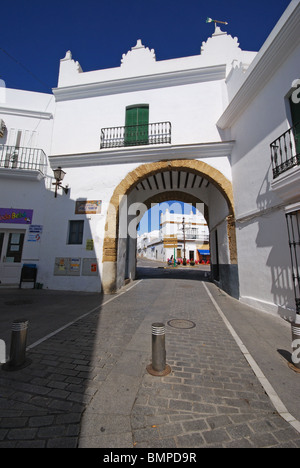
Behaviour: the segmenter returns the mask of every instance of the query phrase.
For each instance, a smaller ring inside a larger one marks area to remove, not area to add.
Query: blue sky
[[[137,39],[142,39],[144,45],[155,49],[157,60],[161,60],[199,54],[202,42],[207,40],[214,30],[213,24],[206,24],[206,17],[229,22],[225,29],[233,36],[238,36],[242,50],[258,51],[261,46],[290,2],[286,0],[205,0],[125,0],[50,0],[9,0],[1,2],[0,51],[0,79],[4,80],[7,87],[44,92],[50,92],[57,84],[59,60],[65,56],[65,52],[70,49],[75,60],[79,61],[84,71],[88,71],[119,66],[123,54],[136,44]]]
[[[4,80],[6,87],[49,93],[57,86],[59,60],[64,57],[67,50],[71,50],[74,59],[80,63],[83,71],[87,71],[120,66],[122,56],[136,44],[137,39],[141,39],[144,45],[155,50],[157,61],[200,54],[201,44],[214,32],[214,25],[205,23],[207,17],[230,23],[221,27],[234,37],[238,37],[242,50],[258,51],[289,4],[290,0],[205,0],[111,0],[107,1],[99,0],[7,0],[2,2],[0,10],[1,19],[0,28],[0,79]],[[159,225],[159,205],[150,219],[154,222],[150,227],[147,213],[141,224],[141,233],[148,229],[157,229]]]

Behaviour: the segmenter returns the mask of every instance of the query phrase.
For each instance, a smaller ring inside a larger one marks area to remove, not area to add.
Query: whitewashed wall
[[[44,226],[41,241],[34,246],[24,245],[24,259],[36,258],[39,265],[39,280],[47,288],[93,291],[101,291],[103,238],[108,204],[115,189],[129,173],[143,163],[169,159],[191,158],[201,160],[217,169],[229,180],[233,181],[234,196],[237,224],[237,241],[241,300],[262,309],[283,315],[293,306],[289,256],[284,215],[286,200],[282,200],[272,184],[270,143],[291,126],[285,99],[293,81],[299,77],[299,36],[295,34],[299,1],[293,0],[259,53],[241,51],[237,40],[217,29],[214,35],[203,43],[200,55],[165,61],[156,61],[155,52],[139,43],[122,56],[120,68],[84,72],[69,52],[61,61],[57,88],[53,90],[53,95],[1,89],[0,118],[4,120],[8,129],[0,144],[13,143],[13,130],[25,130],[24,139],[50,156],[51,166],[62,165],[67,173],[64,183],[71,187],[67,196],[60,189],[58,197],[54,198],[52,170],[48,167],[42,180],[8,179],[1,173],[1,205],[31,208],[34,212],[34,223]],[[125,126],[125,106],[149,103],[149,122],[170,121],[172,125],[172,144],[163,148],[137,149],[100,150],[100,128]],[[225,266],[230,263],[229,257],[227,223],[228,208],[224,199],[211,183],[207,190],[199,189],[196,195],[210,208],[209,223],[212,234],[217,230],[219,241],[219,264]],[[55,257],[96,258],[99,277],[53,276]],[[67,245],[68,222],[84,218],[85,226],[82,246]],[[102,200],[101,214],[75,215],[75,203],[77,199]],[[119,269],[118,284],[121,285],[126,267],[123,246],[119,248]],[[144,202],[151,194],[146,191],[141,195],[131,191],[128,202]],[[86,250],[87,239],[94,239],[94,251]],[[216,148],[223,142],[230,142],[222,152]],[[127,267],[134,274],[134,255]],[[205,152],[202,145],[210,143],[214,147]],[[267,57],[271,58],[261,70],[260,65]],[[212,242],[212,261],[215,255]]]
[[[264,66],[260,76],[256,71],[257,80],[250,99],[250,93],[246,104],[240,91],[236,102],[241,101],[235,108],[237,117],[231,124],[232,138],[236,140],[231,159],[237,226],[237,238],[240,290],[240,300],[266,311],[290,318],[294,317],[295,303],[293,291],[290,254],[284,208],[290,202],[281,198],[274,189],[271,162],[270,144],[291,127],[290,111],[287,97],[292,87],[293,81],[299,77],[299,66],[300,54],[299,35],[296,40],[295,22],[299,21],[299,0],[291,3],[288,10],[279,22],[256,58],[254,72],[259,69],[260,64],[272,56],[273,60]],[[283,34],[291,41],[289,45],[282,40],[277,44],[279,34]],[[246,73],[244,79],[249,91],[252,77]],[[267,81],[263,73],[269,73]],[[300,198],[300,193],[298,189],[298,201]]]
[[[33,210],[32,224],[42,226],[41,239],[35,242],[29,241],[29,226],[25,224],[0,223],[0,228],[11,232],[15,229],[25,230],[25,235],[23,251],[23,263],[33,263],[37,265],[39,272],[45,268],[41,261],[42,250],[47,248],[43,235],[47,232],[47,207],[52,179],[47,156],[50,152],[54,110],[54,95],[2,88],[0,99],[0,118],[4,121],[6,128],[3,136],[0,140],[0,145],[15,145],[17,133],[20,130],[22,134],[20,146],[41,149],[46,153],[46,165],[42,169],[42,175],[35,171],[25,171],[21,169],[12,169],[0,168],[0,208],[11,208],[29,210]]]

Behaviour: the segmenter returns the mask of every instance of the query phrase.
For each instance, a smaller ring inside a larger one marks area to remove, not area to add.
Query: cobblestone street
[[[207,281],[206,272],[196,269],[183,272],[159,268],[151,268],[146,264],[139,269],[139,279],[126,287],[117,295],[98,297],[98,306],[95,295],[86,295],[84,306],[71,318],[66,311],[66,327],[37,344],[31,342],[28,356],[32,362],[28,367],[14,372],[0,371],[1,394],[0,407],[0,447],[69,447],[130,448],[265,447],[300,448],[300,433],[279,414],[219,314],[208,293],[212,295],[222,310],[222,301],[237,308],[242,307],[238,302],[225,295],[215,286]],[[158,321],[166,323],[166,344],[167,362],[171,368],[171,373],[164,377],[154,377],[145,370],[151,359],[151,324]],[[292,372],[282,358],[274,356],[275,373],[286,375],[292,382],[295,394],[299,392],[299,375]],[[52,299],[47,291],[20,290],[16,293],[32,299],[31,312],[35,306],[40,307],[43,296]],[[1,304],[7,301],[7,290],[0,292]],[[72,297],[62,306],[72,308]],[[283,326],[282,333],[288,337],[288,330]],[[5,324],[2,320],[1,333]]]

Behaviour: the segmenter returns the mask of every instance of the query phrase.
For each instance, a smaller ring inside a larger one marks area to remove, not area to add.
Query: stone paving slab
[[[38,447],[123,448],[154,448],[253,447],[300,448],[300,435],[289,423],[279,416],[266,393],[218,314],[203,286],[204,275],[199,272],[188,279],[151,275],[129,287],[101,308],[79,320],[29,351],[30,366],[15,372],[0,371],[0,448]],[[147,373],[146,366],[151,362],[151,323],[162,320],[166,325],[166,339],[167,361],[172,370],[167,377],[155,377]],[[167,324],[171,319],[188,320],[195,324],[194,328],[175,328]]]

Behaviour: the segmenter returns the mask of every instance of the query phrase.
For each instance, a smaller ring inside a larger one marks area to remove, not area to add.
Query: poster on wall
[[[56,257],[55,260],[54,271],[54,275],[57,276],[80,276],[81,264],[81,258],[61,257]]]
[[[42,232],[43,230],[43,226],[41,225],[31,225],[29,228],[27,241],[30,242],[36,242],[40,241]]]
[[[80,272],[80,259],[78,258],[72,258],[70,259],[69,268],[70,272],[73,273]]]
[[[90,250],[90,251],[94,249],[94,244],[93,239],[87,239],[86,244],[86,250]]]
[[[98,276],[98,263],[97,258],[84,258],[83,260],[82,275],[85,276]]]
[[[0,223],[24,224],[31,224],[32,222],[33,214],[33,210],[27,209],[2,208],[0,208]]]
[[[99,214],[101,213],[101,209],[102,201],[100,200],[78,200],[76,201],[75,210],[75,214]]]

